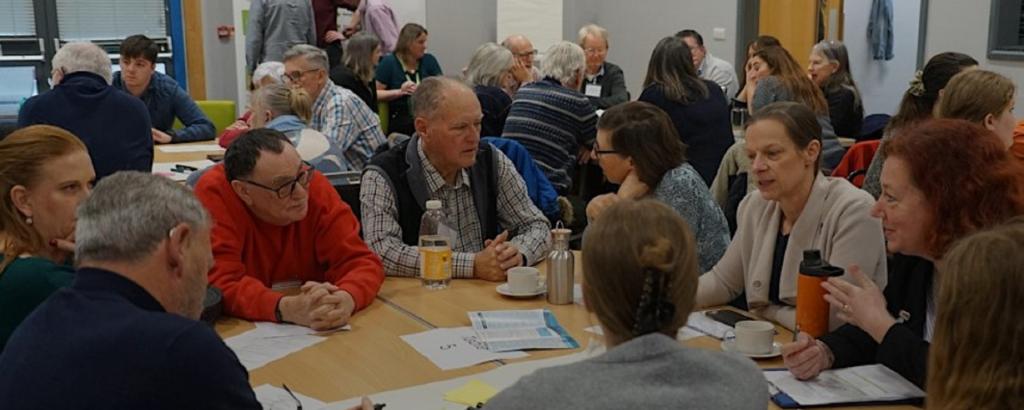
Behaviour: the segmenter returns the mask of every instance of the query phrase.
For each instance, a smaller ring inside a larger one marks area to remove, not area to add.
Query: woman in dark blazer
[[[840,311],[839,318],[849,323],[816,340],[801,332],[795,342],[783,346],[784,363],[797,378],[809,379],[826,369],[877,363],[883,364],[919,386],[925,387],[926,366],[937,303],[934,293],[933,267],[955,241],[976,231],[1000,224],[1011,217],[1024,213],[1024,168],[1010,156],[997,136],[980,125],[961,120],[933,119],[912,126],[897,134],[881,148],[885,156],[882,174],[883,193],[871,212],[882,221],[889,251],[896,254],[890,261],[888,284],[884,292],[862,276],[856,267],[848,267],[856,283],[830,279],[824,286],[830,293],[824,297]]]
[[[651,55],[643,91],[638,100],[651,103],[665,111],[671,118],[683,142],[688,146],[687,153],[690,162],[709,187],[713,181],[724,154],[735,142],[730,121],[730,112],[725,95],[717,84],[699,78],[693,65],[689,48],[675,37],[666,37],[659,42]]]
[[[618,104],[629,101],[629,93],[626,86],[623,72],[619,66],[606,61],[609,46],[607,30],[599,26],[591,24],[581,28],[578,34],[578,43],[585,53],[587,66],[584,80],[580,87],[579,91],[586,95],[595,108],[604,110]]]

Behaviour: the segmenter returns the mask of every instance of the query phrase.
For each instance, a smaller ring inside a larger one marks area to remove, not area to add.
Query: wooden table
[[[217,145],[217,139],[212,140],[188,143],[174,144],[158,144],[154,145],[154,163],[179,162],[203,160],[207,159],[207,155],[212,154],[224,154],[224,149],[211,151],[199,152],[173,153],[165,153],[159,147],[166,146]]]
[[[450,371],[442,371],[398,337],[423,331],[433,327],[454,327],[471,325],[466,312],[474,310],[524,309],[548,308],[553,312],[562,326],[581,344],[581,349],[569,349],[530,351],[529,357],[506,362],[524,361],[555,357],[581,351],[593,336],[582,329],[598,323],[583,307],[576,305],[550,305],[543,296],[531,299],[514,299],[501,296],[495,291],[496,283],[479,280],[454,279],[449,289],[435,290],[424,288],[417,278],[387,278],[374,303],[351,320],[352,331],[330,335],[328,340],[255,370],[249,376],[253,386],[269,383],[276,386],[285,383],[297,391],[325,402],[332,402],[356,396],[396,389],[483,372],[495,368],[505,362],[492,362]],[[225,338],[254,327],[251,323],[236,319],[227,319],[217,323],[217,331]],[[683,342],[690,347],[720,351],[720,341],[706,335]],[[792,340],[792,332],[777,325],[776,341],[785,342]],[[761,368],[784,367],[781,358],[756,361]],[[918,407],[902,405],[871,407],[880,410],[913,409]],[[582,261],[576,253],[576,281],[580,282]],[[543,262],[539,267],[542,276],[547,273]],[[773,403],[767,403],[767,409],[780,409]]]

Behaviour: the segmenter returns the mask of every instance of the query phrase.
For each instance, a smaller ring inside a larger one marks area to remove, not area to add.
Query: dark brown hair
[[[685,324],[694,306],[699,273],[697,266],[698,257],[692,232],[687,223],[671,208],[657,200],[649,199],[637,201],[625,199],[611,206],[585,230],[583,244],[583,294],[587,308],[597,317],[610,341],[617,344],[649,332],[658,332],[674,338],[678,329]],[[643,296],[650,300],[665,302],[671,305],[671,309],[662,310],[658,320],[651,321],[651,314],[645,314]],[[656,292],[650,289],[652,278],[661,283]]]
[[[121,43],[119,52],[121,59],[130,58],[143,58],[155,64],[158,56],[159,48],[153,41],[144,35],[139,34],[128,37]]]
[[[0,201],[0,231],[6,235],[8,241],[0,251],[5,255],[0,263],[0,273],[21,253],[35,253],[47,246],[46,242],[34,227],[28,224],[13,203],[10,193],[15,186],[33,187],[41,176],[43,166],[50,161],[78,151],[87,151],[86,147],[76,136],[61,128],[45,125],[34,125],[17,130],[0,141],[0,193],[3,197]]]
[[[769,66],[772,76],[776,76],[792,96],[795,102],[801,103],[812,109],[815,115],[828,115],[828,104],[821,89],[810,80],[805,72],[785,48],[772,46],[764,48],[755,52],[754,57],[759,57]]]
[[[887,133],[907,125],[932,117],[934,107],[939,96],[939,91],[945,87],[951,78],[966,68],[978,65],[977,61],[968,55],[956,52],[945,52],[936,55],[929,59],[924,68],[916,73],[902,99],[896,114],[891,118],[886,128]]]
[[[882,154],[888,160],[897,156],[908,165],[912,184],[923,193],[933,219],[929,226],[927,249],[932,257],[940,259],[954,241],[980,229],[996,225],[1013,216],[1024,214],[1024,167],[1007,152],[1005,146],[994,133],[976,123],[957,119],[929,119],[902,129],[881,147]]]
[[[653,189],[661,180],[664,174],[685,162],[686,145],[682,141],[670,119],[664,111],[650,103],[635,101],[613,106],[603,113],[598,124],[598,129],[608,131],[611,137],[612,147],[601,147],[615,149],[619,155],[632,158],[638,179]]]
[[[650,86],[656,84],[661,86],[665,95],[668,99],[681,104],[686,104],[707,99],[709,94],[708,87],[698,75],[693,63],[691,54],[687,45],[675,37],[665,37],[658,43],[653,51],[649,61],[647,73],[643,83],[645,89]]]

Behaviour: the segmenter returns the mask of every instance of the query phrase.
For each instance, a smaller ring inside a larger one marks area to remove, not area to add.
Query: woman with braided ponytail
[[[683,406],[696,409],[763,409],[770,398],[761,373],[750,359],[726,353],[684,347],[675,340],[676,331],[684,325],[695,304],[698,272],[694,237],[685,221],[672,209],[657,200],[636,201],[625,199],[610,206],[586,231],[583,243],[583,294],[587,307],[600,322],[608,349],[606,353],[580,362],[540,370],[523,378],[487,402],[486,409],[535,409],[539,408],[580,409],[667,408]],[[745,386],[738,390],[728,386]]]

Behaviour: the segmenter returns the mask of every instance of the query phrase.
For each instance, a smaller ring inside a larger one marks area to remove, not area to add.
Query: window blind
[[[7,36],[36,36],[36,31],[33,4],[32,0],[0,0],[0,37]]]
[[[143,34],[151,38],[167,38],[167,28],[166,5],[165,0],[56,0],[59,34],[62,40],[103,40],[122,39],[133,34]]]

